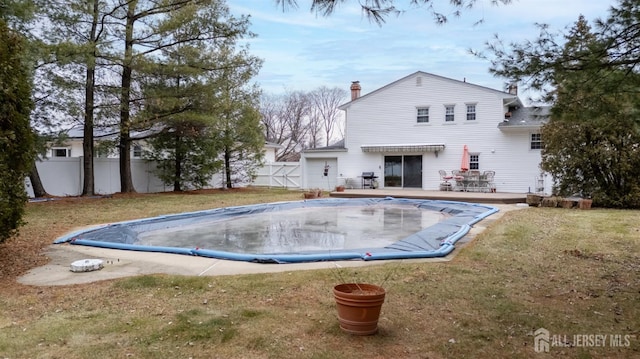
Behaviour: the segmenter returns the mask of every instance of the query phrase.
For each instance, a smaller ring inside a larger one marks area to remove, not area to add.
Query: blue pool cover
[[[221,208],[209,210],[170,215],[138,220],[107,224],[71,233],[58,239],[54,243],[67,243],[106,248],[152,252],[161,252],[233,260],[263,263],[289,263],[344,260],[374,260],[443,257],[453,252],[455,243],[467,234],[474,224],[499,211],[495,207],[472,203],[436,200],[407,199],[387,197],[388,198],[335,198],[273,203]],[[317,209],[329,207],[355,207],[385,206],[408,206],[423,210],[438,212],[445,215],[441,221],[388,245],[381,247],[346,249],[329,248],[321,250],[309,250],[292,253],[239,253],[211,248],[141,245],[139,239],[146,233],[154,231],[170,231],[181,226],[195,226],[206,223],[221,223],[235,218],[268,212],[275,213],[282,212],[282,217],[286,217],[286,211],[301,209]]]

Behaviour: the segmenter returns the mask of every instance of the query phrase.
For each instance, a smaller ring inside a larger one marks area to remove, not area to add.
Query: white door
[[[307,159],[305,172],[307,187],[310,188],[320,188],[326,190],[333,190],[337,184],[337,158],[314,158],[312,159]]]

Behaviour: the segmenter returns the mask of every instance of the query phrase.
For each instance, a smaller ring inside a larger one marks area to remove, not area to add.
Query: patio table
[[[454,179],[456,183],[456,190],[468,192],[473,191],[491,192],[491,189],[493,185],[492,180],[486,175],[478,173],[480,172],[470,171],[464,172],[460,171],[454,175]]]

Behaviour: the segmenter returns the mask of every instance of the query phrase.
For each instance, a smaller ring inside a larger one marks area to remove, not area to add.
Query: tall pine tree
[[[22,219],[27,198],[24,186],[24,180],[32,166],[35,157],[33,134],[31,130],[29,118],[32,106],[31,97],[31,78],[29,68],[26,64],[24,57],[25,51],[25,41],[21,35],[8,27],[4,17],[0,17],[0,243],[15,234],[23,223]]]

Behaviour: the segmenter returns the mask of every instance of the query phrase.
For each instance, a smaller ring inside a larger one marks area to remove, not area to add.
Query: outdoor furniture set
[[[440,178],[441,179],[440,190],[445,191],[485,192],[496,192],[494,181],[495,171],[487,171],[481,172],[477,170],[467,170],[469,171],[453,170],[450,175],[444,170],[439,170]]]

